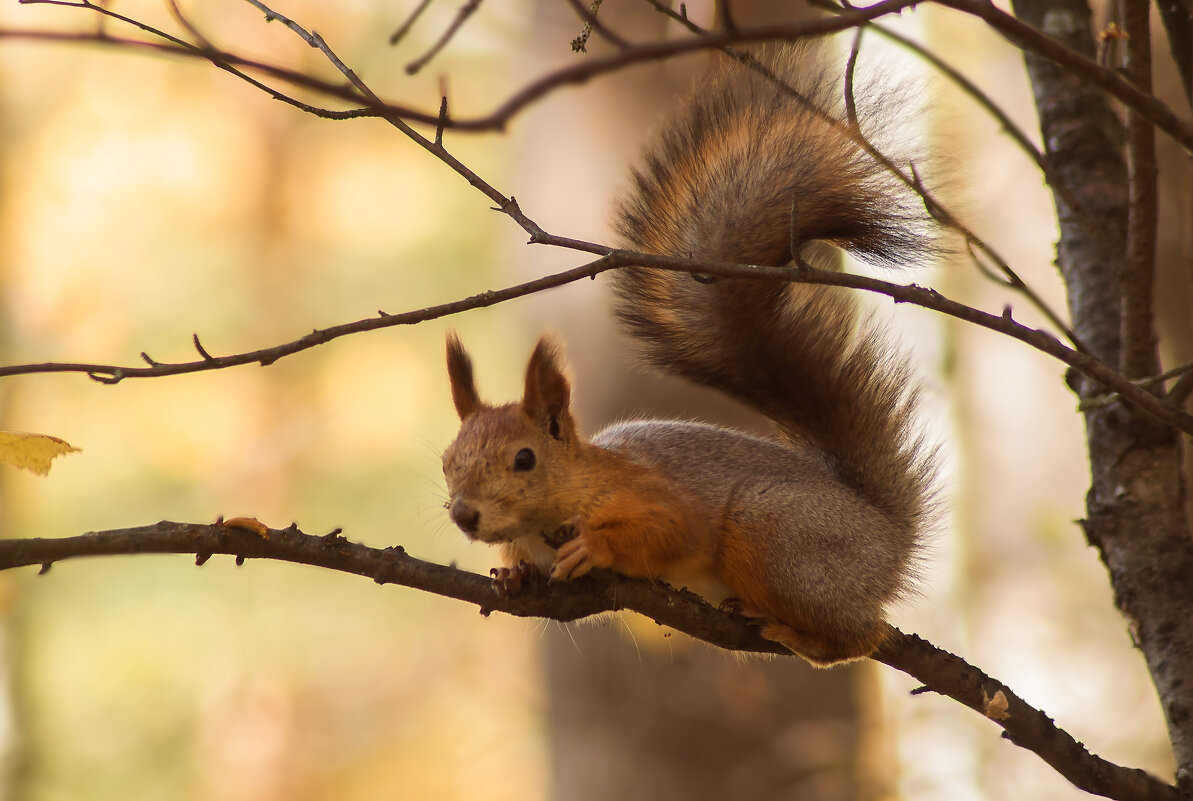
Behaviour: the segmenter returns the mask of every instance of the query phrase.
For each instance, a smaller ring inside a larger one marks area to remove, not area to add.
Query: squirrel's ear
[[[522,406],[527,416],[541,426],[550,436],[568,445],[575,439],[575,426],[570,414],[570,385],[559,364],[559,348],[551,339],[544,337],[538,343],[529,360]]]
[[[455,333],[448,332],[446,344],[447,365],[453,402],[461,422],[472,415],[481,404],[475,385],[471,360]]]

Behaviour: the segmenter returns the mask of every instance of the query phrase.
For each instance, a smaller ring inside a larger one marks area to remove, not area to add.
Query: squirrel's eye
[[[533,469],[536,463],[536,458],[534,453],[531,449],[525,448],[517,452],[514,459],[514,471],[527,471]]]

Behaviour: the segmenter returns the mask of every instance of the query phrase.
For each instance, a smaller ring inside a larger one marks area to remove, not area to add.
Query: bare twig
[[[911,52],[931,66],[933,70],[947,79],[973,100],[995,120],[999,126],[1012,140],[1036,165],[1045,176],[1051,187],[1065,198],[1069,208],[1081,213],[1080,205],[1076,202],[1048,164],[1042,152],[1020,126],[980,87],[953,66],[919,43],[878,23],[869,23],[863,28],[872,30]],[[836,14],[848,9],[849,5],[839,5],[831,0],[814,0],[812,4]]]
[[[691,593],[656,583],[603,574],[554,585],[534,583],[515,596],[498,597],[485,577],[411,557],[400,546],[377,550],[349,541],[337,530],[321,537],[304,534],[295,524],[285,529],[269,529],[253,520],[200,524],[168,522],[57,539],[0,539],[0,570],[36,565],[44,575],[55,562],[82,557],[160,553],[194,554],[200,566],[217,553],[234,556],[238,565],[249,559],[270,559],[320,567],[369,578],[377,583],[406,586],[476,605],[485,616],[495,611],[522,617],[542,617],[566,622],[610,611],[633,610],[659,623],[725,649],[790,656],[782,646],[761,637],[748,619],[715,609]],[[916,678],[928,689],[954,699],[980,713],[1004,730],[1005,738],[1040,757],[1079,788],[1123,801],[1179,801],[1179,792],[1144,771],[1118,766],[1090,753],[1041,711],[1029,706],[1004,685],[958,657],[941,650],[921,638],[894,630],[873,658]]]
[[[1172,378],[1180,376],[1184,377],[1193,372],[1193,362],[1174,367],[1156,375],[1137,380],[1136,382],[1145,387],[1153,388]]]
[[[418,18],[426,9],[430,4],[431,0],[420,0],[419,4],[389,38],[389,44],[393,46],[398,44],[403,37],[407,34]]]
[[[172,17],[185,29],[198,44],[201,48],[211,50],[215,49],[210,40],[197,29],[197,28],[184,13],[176,0],[168,0],[168,5],[170,9]]]
[[[598,19],[597,15],[604,0],[591,0],[590,5],[586,8],[582,0],[567,0],[584,22],[581,32],[570,44],[573,52],[587,53],[587,43],[592,33],[595,32],[611,44],[619,48],[625,48],[631,46],[626,40],[614,33]]]
[[[464,23],[479,7],[483,0],[466,0],[459,10],[456,16],[438,40],[423,56],[408,63],[405,69],[408,74],[414,75],[430,62],[450,41]]]
[[[1179,369],[1183,375],[1172,388],[1167,397],[1168,401],[1179,408],[1193,395],[1193,365],[1187,365]]]
[[[148,368],[126,368],[111,366],[48,364],[8,368],[9,372],[83,371],[102,382],[114,383],[126,377],[153,375],[148,370],[170,370],[175,373],[212,369],[217,365],[256,363],[267,364],[282,356],[308,348],[345,333],[396,324],[395,316],[376,318],[314,332],[303,339],[274,348],[218,359]],[[1186,433],[1193,433],[1189,415],[1158,400],[1098,362],[1071,351],[1046,334],[1023,327],[1008,319],[1015,336],[1060,358],[1100,382],[1108,391],[1117,392],[1125,399]],[[530,234],[531,242],[557,245],[597,253],[607,253],[609,249],[596,245],[549,235],[523,213],[513,198],[507,198],[448,153],[441,145],[420,135],[395,113],[387,112],[381,115],[404,134],[445,163],[496,203],[497,207],[513,219]],[[976,313],[978,324],[994,327],[1002,324],[1003,318],[986,315],[917,287],[901,287],[878,281],[871,289],[908,302],[916,302],[965,319]],[[797,26],[802,35],[812,35],[854,26],[911,4],[911,0],[886,0],[863,11],[845,13],[833,18]],[[351,82],[355,91],[369,103],[380,104],[375,94],[334,54],[321,37],[308,33],[299,26],[291,25],[309,44],[320,49]],[[733,35],[759,39],[774,38],[774,28],[786,28],[790,34],[793,26],[765,26],[746,32],[736,31]],[[671,43],[663,43],[652,47],[634,48],[633,57],[660,58]],[[726,34],[702,36],[701,46],[717,46]],[[288,20],[255,0],[251,1],[274,19]],[[606,260],[594,270],[583,273],[594,275],[617,265]],[[695,265],[676,260],[668,269],[692,269]],[[461,302],[461,308],[488,304],[474,298]],[[557,276],[544,279],[544,286],[567,282]],[[62,3],[76,7],[99,9],[85,0],[78,3]],[[913,175],[903,178],[914,186],[919,180]],[[916,291],[927,294],[917,300],[914,296]],[[707,273],[706,265],[700,265],[699,272]],[[873,155],[879,159],[886,158],[874,150]],[[836,280],[859,277],[839,276]],[[176,38],[168,37],[172,43],[180,42]],[[933,201],[926,199],[931,211]],[[144,31],[146,26],[135,23]],[[635,263],[646,263],[638,258]]]
[[[444,122],[448,117],[448,98],[445,90],[441,92],[440,117],[440,124],[436,125],[434,144],[437,147],[442,147],[444,128]]]
[[[723,277],[764,279],[840,286],[885,295],[898,302],[920,306],[1012,337],[1071,366],[1142,411],[1186,434],[1193,435],[1193,417],[1126,379],[1092,356],[1068,347],[1050,333],[1019,324],[1007,313],[996,315],[954,301],[929,288],[912,285],[900,285],[855,274],[816,269],[803,263],[796,269],[706,261],[606,249],[600,245],[560,239],[544,233],[537,242],[607,253],[602,258],[573,269],[498,291],[487,292],[465,299],[402,314],[387,314],[314,331],[304,337],[282,345],[239,354],[189,362],[161,363],[154,367],[122,367],[111,365],[75,363],[45,363],[0,367],[0,377],[25,374],[79,372],[103,383],[116,383],[127,378],[142,378],[198,372],[252,363],[264,365],[348,334],[400,325],[408,325],[502,302],[632,265]]]
[[[859,26],[855,31],[844,75],[844,95],[846,115],[846,120],[849,127],[860,132],[855,95],[855,77],[857,62],[860,56],[860,50],[863,33],[866,26]]]
[[[91,32],[70,32],[0,29],[0,39],[7,39],[80,44],[93,44],[131,51],[202,59],[240,78],[273,98],[293,106],[302,111],[327,119],[342,119],[379,116],[375,110],[364,108],[339,111],[318,107],[304,103],[246,74],[244,69],[263,73],[296,86],[360,104],[360,96],[341,85],[331,84],[309,75],[245,58],[226,52],[205,50],[146,24],[131,20],[106,8],[88,3],[64,2],[51,2],[47,0],[24,0],[31,2],[92,10],[101,15],[101,20],[111,19],[133,25],[144,32],[163,40],[158,42],[112,36],[103,29]]]
[[[1084,350],[1084,346],[1059,314],[1031,287],[1021,278],[991,245],[981,238],[934,197],[922,180],[914,164],[906,171],[875,147],[858,125],[854,96],[853,73],[859,52],[861,30],[874,26],[870,23],[860,23],[844,77],[847,122],[843,123],[830,113],[815,104],[794,89],[772,70],[751,54],[729,47],[722,48],[723,52],[764,76],[824,122],[840,130],[889,173],[915,191],[923,200],[927,213],[940,224],[960,234],[980,271],[986,276],[1006,287],[1021,294],[1070,340],[1078,350]],[[707,36],[709,32],[655,0],[647,0],[660,12],[678,21],[694,33]],[[1002,278],[996,276],[978,256],[977,252],[981,253],[1002,272]],[[843,7],[831,2],[821,2],[821,7],[830,8],[836,13],[846,13]]]
[[[925,0],[883,0],[870,7],[850,10],[833,18],[739,28],[707,34],[701,37],[635,45],[605,58],[594,58],[536,79],[508,97],[492,112],[481,117],[452,119],[447,127],[465,131],[502,131],[511,119],[528,106],[557,89],[583,83],[595,77],[640,64],[709,49],[720,49],[732,45],[821,37],[847,30],[876,19],[913,8]],[[1189,151],[1193,153],[1193,126],[1180,119],[1171,108],[1157,98],[1141,93],[1114,72],[1104,69],[983,0],[935,0],[940,3],[985,20],[1011,41],[1088,79],[1140,113]],[[77,33],[0,29],[0,38],[16,38],[129,45],[143,49],[211,60],[207,54],[178,41],[173,47],[113,38],[101,32]],[[359,102],[360,97],[340,86],[319,81],[299,72],[221,52],[228,63],[260,71],[350,102]],[[434,126],[437,122],[436,113],[384,103],[351,112],[351,116],[397,116],[406,121]],[[27,3],[71,7],[105,13],[104,7],[82,0],[22,0]]]
[[[1092,85],[1098,87],[1133,110],[1170,136],[1188,152],[1193,152],[1193,125],[1179,118],[1171,107],[1152,94],[1142,91],[1115,71],[1101,67],[1095,62],[1002,10],[987,0],[936,0],[941,4],[981,19],[996,31],[1021,49],[1033,53],[1054,63]]]
[[[202,344],[197,333],[195,333],[192,338],[193,344],[195,349],[204,360],[208,361],[212,361],[213,357],[209,354]]]
[[[1148,377],[1132,380],[1135,384],[1163,396],[1170,405],[1180,407],[1187,398],[1187,394],[1183,393],[1184,385],[1188,383],[1193,384],[1193,363],[1187,363]],[[1116,392],[1104,395],[1099,395],[1083,398],[1079,405],[1079,410],[1084,411],[1108,407],[1120,399]],[[1166,395],[1163,394],[1163,383],[1179,375],[1180,379]]]

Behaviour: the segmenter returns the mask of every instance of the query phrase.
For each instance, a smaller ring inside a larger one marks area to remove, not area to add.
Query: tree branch
[[[1003,11],[988,0],[937,0],[940,4],[982,19],[1010,42],[1026,52],[1048,60],[1091,85],[1099,88],[1137,112],[1170,136],[1188,152],[1193,152],[1193,126],[1183,120],[1165,103],[1158,98],[1137,88],[1115,71],[1104,68],[1091,59],[1018,18]]]
[[[449,43],[451,39],[467,20],[479,7],[482,0],[466,0],[459,9],[456,16],[439,38],[424,55],[407,64],[405,70],[407,74],[414,75],[424,67]],[[257,5],[256,0],[247,0]]]
[[[884,15],[914,8],[919,0],[886,0],[864,10],[848,9],[835,18],[791,25],[737,28],[727,21],[723,32],[656,44],[627,46],[622,52],[543,76],[516,93],[488,117],[453,121],[444,110],[432,115],[386,104],[340,61],[319,36],[296,29],[350,81],[341,85],[219,51],[177,14],[196,43],[191,43],[84,0],[31,0],[39,3],[86,9],[134,26],[162,42],[111,38],[103,30],[82,34],[0,30],[0,36],[91,42],[204,59],[278,98],[319,116],[379,116],[459,173],[527,231],[532,243],[551,244],[603,256],[589,265],[496,292],[400,315],[386,315],[319,330],[283,346],[214,358],[194,339],[200,360],[170,364],[142,355],[147,367],[75,364],[26,365],[0,369],[0,376],[37,372],[83,372],[110,384],[126,378],[179,374],[249,363],[265,364],[350,333],[426,320],[499,302],[631,264],[714,275],[831,284],[870,291],[942,312],[1011,336],[1069,364],[1127,402],[1182,431],[1193,435],[1193,417],[1121,376],[1107,365],[1120,363],[1095,348],[1104,361],[1062,345],[1053,335],[1015,323],[1008,308],[1001,317],[965,306],[931,290],[831,272],[710,263],[613,251],[601,245],[549,235],[521,211],[515,199],[501,194],[442,147],[443,129],[498,130],[517,112],[553,90],[635,64],[732,44],[817,36],[860,26]],[[477,604],[482,611],[572,620],[606,610],[635,609],[657,621],[726,648],[771,653],[782,650],[760,637],[743,619],[716,612],[688,594],[622,578],[609,577],[549,588],[539,587],[515,598],[497,599],[485,578],[409,557],[399,548],[376,550],[350,543],[337,533],[312,538],[293,527],[279,531],[243,524],[196,525],[164,522],[157,525],[56,540],[12,540],[0,542],[0,569],[41,563],[45,572],[54,561],[78,556],[125,553],[195,553],[199,565],[216,553],[291,561],[367,576],[379,583],[398,583]],[[1081,789],[1115,798],[1181,798],[1176,790],[1143,772],[1122,768],[1093,756],[1046,717],[979,670],[915,637],[896,633],[875,656],[998,722],[1009,740],[1036,753]],[[1155,124],[1193,152],[1193,129],[1137,81],[1137,86],[982,0],[942,0],[942,4],[981,18],[1024,49],[1055,62],[1121,100],[1150,129]],[[303,104],[246,74],[247,69],[363,107],[342,112]],[[1091,499],[1091,519],[1086,531],[1113,570],[1124,569],[1115,531]],[[436,126],[434,142],[412,130],[411,121]],[[1163,699],[1182,698],[1159,682]],[[259,3],[250,0],[272,18],[285,19]],[[1187,707],[1165,709],[1170,721]],[[464,8],[475,8],[480,0],[468,0]]]
[[[1193,417],[1164,402],[1084,354],[1064,347],[1048,334],[1023,327],[1011,320],[1009,308],[1001,319],[948,300],[934,292],[917,287],[904,287],[857,277],[825,273],[814,279],[818,283],[837,283],[887,294],[899,301],[915,303],[1009,334],[1061,359],[1159,419],[1193,436]],[[145,357],[149,368],[125,368],[116,366],[51,363],[0,370],[0,376],[26,372],[85,372],[101,382],[114,383],[128,377],[143,377],[201,371],[254,362],[265,365],[285,356],[349,333],[420,321],[501,301],[485,294],[461,302],[399,316],[385,315],[314,332],[286,345],[215,359],[205,356],[199,361],[166,365]],[[531,235],[531,243],[551,244],[588,252],[610,254],[609,247],[550,235],[523,213],[514,198],[503,195],[448,152],[437,135],[435,142],[422,136],[396,115],[388,114],[383,118],[471,183]],[[714,273],[731,276],[743,274],[740,266],[717,264],[718,273],[683,259],[642,256],[619,260],[608,255],[602,260],[551,278],[539,279],[538,289],[510,288],[500,299],[528,293],[629,264]],[[313,47],[319,49],[369,103],[381,104],[375,93],[337,57],[325,41],[256,0],[250,0],[272,18],[281,20]],[[856,27],[877,16],[912,5],[911,0],[888,0],[866,9],[865,15],[849,12],[816,22],[829,24],[849,22],[845,27]],[[867,151],[920,191],[934,216],[946,213],[924,192],[915,173],[908,177],[866,141]],[[745,33],[746,40],[778,37],[772,30],[792,26],[764,26]],[[74,5],[126,20],[84,0],[60,3]],[[698,40],[708,46],[716,46],[726,34],[703,34]],[[791,271],[781,269],[768,277],[799,281]],[[966,236],[997,260],[997,255],[970,235]],[[948,216],[947,223],[965,231],[959,222]],[[750,268],[747,275],[763,275],[758,268]],[[819,28],[802,25],[805,34]],[[130,22],[143,30],[153,30],[139,23]],[[1015,278],[1008,265],[1003,272]],[[633,50],[652,50],[651,45]]]
[[[854,96],[853,73],[859,51],[862,30],[873,29],[912,50],[981,103],[998,119],[1011,126],[1009,118],[975,86],[946,64],[910,41],[889,32],[872,22],[858,24],[843,80],[845,97],[846,119],[842,121],[793,90],[775,73],[751,54],[732,47],[720,48],[723,52],[764,76],[823,121],[851,140],[886,171],[919,195],[929,216],[945,228],[953,230],[964,239],[974,264],[983,275],[1004,287],[1022,295],[1040,311],[1081,351],[1084,347],[1065,322],[1032,287],[1023,281],[995,249],[967,226],[931,193],[920,178],[913,163],[908,170],[895,163],[871,143],[858,125]],[[706,36],[711,34],[679,12],[674,11],[657,0],[647,0],[657,11],[674,20],[695,34]],[[850,9],[831,0],[815,0],[814,5],[836,14],[848,13]],[[1043,158],[1020,131],[1012,126],[1008,130],[1039,158],[1043,173],[1048,174]],[[991,262],[1001,276],[988,269],[978,255],[979,251]]]
[[[57,561],[83,557],[154,553],[195,554],[197,564],[203,564],[216,554],[233,555],[239,565],[248,559],[270,559],[325,568],[368,578],[379,584],[402,585],[476,605],[485,616],[495,611],[522,617],[541,617],[567,622],[605,612],[631,610],[708,643],[728,650],[791,656],[782,646],[761,637],[746,618],[717,610],[691,593],[657,583],[604,574],[560,584],[532,583],[516,596],[499,598],[486,577],[411,557],[400,547],[374,549],[346,540],[338,530],[324,536],[305,535],[295,524],[285,529],[269,529],[253,520],[240,519],[210,524],[167,522],[56,539],[0,539],[0,570],[40,564],[43,574]],[[975,710],[1003,728],[1006,739],[1036,754],[1080,789],[1123,801],[1177,801],[1183,797],[1172,787],[1141,770],[1121,767],[1091,754],[1042,712],[1028,705],[1001,683],[957,657],[941,650],[921,638],[895,630],[873,658],[916,678],[929,690],[950,697]]]
[[[339,59],[324,40],[257,0],[246,0],[266,14],[267,21],[280,20],[311,46],[323,52],[331,64],[347,78],[355,91],[352,100],[365,103],[371,108],[359,111],[359,117],[370,111],[384,118],[417,144],[445,163],[493,201],[538,242],[544,233],[538,225],[521,214],[513,198],[507,198],[450,154],[442,144],[442,131],[453,123],[442,108],[436,120],[436,135],[433,142],[410,128],[404,111],[389,107],[351,70]],[[831,124],[840,124],[851,137],[886,169],[921,195],[930,214],[942,224],[959,232],[971,246],[985,254],[1005,277],[1004,284],[1023,295],[1038,308],[1082,351],[1085,347],[1064,322],[1011,268],[1002,257],[930,195],[913,170],[908,174],[875,148],[860,132],[835,120],[821,110],[812,108]],[[165,33],[83,0],[25,0],[31,2],[70,6],[94,10],[167,40],[169,46],[177,46],[206,58],[214,64],[283,100],[320,116],[333,116],[335,112],[311,107],[259,83],[231,65],[235,57],[222,53],[213,53],[208,46],[195,47]],[[747,42],[784,35],[788,38],[824,34],[807,22],[796,26],[765,26],[747,30],[735,29],[719,34],[701,29],[682,16],[669,12],[697,35],[687,43],[696,43],[703,47],[716,47],[767,72],[747,56],[716,42],[729,35]],[[850,21],[846,28],[867,26],[876,15],[858,17],[856,11],[836,6],[836,17],[814,22]],[[661,46],[665,49],[647,58],[663,58],[668,42],[657,46],[641,45],[625,49],[612,60],[627,58],[627,64],[635,61],[638,52]],[[887,7],[886,14],[904,7],[894,0],[867,9],[868,14],[881,6]],[[545,77],[544,87],[563,73]],[[580,68],[592,67],[593,61],[586,61]],[[558,237],[556,244],[568,241]],[[602,252],[589,247],[589,252]]]
[[[203,355],[196,361],[171,363],[158,361],[143,355],[149,366],[133,367],[100,364],[51,362],[0,367],[0,377],[39,373],[83,373],[100,382],[112,384],[128,378],[146,378],[206,371],[253,363],[266,366],[283,357],[306,350],[345,335],[399,325],[408,325],[488,306],[632,265],[731,278],[764,279],[838,286],[885,295],[896,301],[933,310],[1014,338],[1073,367],[1119,398],[1166,424],[1193,437],[1193,416],[1127,379],[1096,358],[1068,347],[1048,332],[1023,325],[1014,320],[1009,306],[999,316],[953,301],[934,290],[914,285],[902,285],[858,275],[817,269],[803,264],[800,269],[736,264],[611,250],[606,256],[573,269],[500,290],[485,292],[465,299],[400,314],[386,314],[316,330],[296,340],[281,345],[228,356]]]
[[[1133,109],[1126,109],[1126,137],[1129,197],[1126,246],[1127,250],[1121,284],[1123,299],[1122,324],[1122,340],[1119,370],[1127,378],[1138,378],[1156,373],[1159,367],[1156,335],[1152,310],[1156,257],[1157,215],[1157,168],[1155,134],[1152,125]],[[1126,76],[1139,90],[1151,93],[1152,81],[1149,0],[1120,0],[1121,18],[1127,35],[1125,69]]]
[[[523,86],[487,115],[441,121],[445,128],[474,132],[504,130],[510,120],[528,106],[557,89],[584,83],[598,76],[635,65],[732,45],[821,37],[848,30],[887,15],[902,13],[928,0],[885,0],[867,8],[853,9],[833,17],[801,22],[734,28],[687,39],[632,45],[608,57],[588,59],[577,65],[552,72]],[[1015,45],[1054,62],[1095,85],[1137,111],[1180,144],[1186,151],[1193,152],[1193,126],[1181,119],[1165,102],[1139,90],[1113,71],[1104,68],[984,0],[932,0],[941,5],[981,18]],[[320,80],[296,71],[219,52],[216,58],[240,67],[256,70],[341,100],[366,107],[339,113],[354,116],[398,117],[408,122],[436,126],[440,123],[439,114],[380,102],[362,103],[362,98],[348,87]],[[170,37],[174,44],[153,43],[119,39],[100,32],[72,33],[0,29],[0,37],[121,45],[216,62],[205,50]],[[87,0],[20,0],[24,4],[54,5],[94,11],[148,29],[140,24]]]

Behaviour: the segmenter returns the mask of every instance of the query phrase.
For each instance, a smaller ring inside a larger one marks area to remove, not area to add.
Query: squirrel
[[[469,356],[453,333],[447,338],[447,367],[461,431],[443,454],[450,517],[469,538],[501,546],[504,566],[491,571],[498,594],[517,593],[528,576],[547,574],[552,582],[573,579],[597,567],[681,586],[757,620],[761,634],[821,667],[872,655],[891,631],[884,609],[909,591],[933,504],[934,456],[915,427],[916,393],[905,359],[880,328],[861,319],[850,292],[839,287],[747,278],[718,278],[633,266],[613,273],[616,314],[642,345],[648,363],[741,400],[772,420],[779,433],[769,439],[699,422],[644,420],[616,423],[587,440],[576,430],[560,349],[549,337],[540,341],[529,359],[521,401],[493,407],[479,399]],[[801,48],[766,52],[750,66],[732,62],[691,95],[648,151],[618,212],[617,230],[627,251],[799,269],[803,243],[828,242],[885,267],[913,264],[934,251],[920,197],[871,158],[839,113],[841,86]],[[869,126],[894,110],[881,97],[853,105],[858,126]]]

